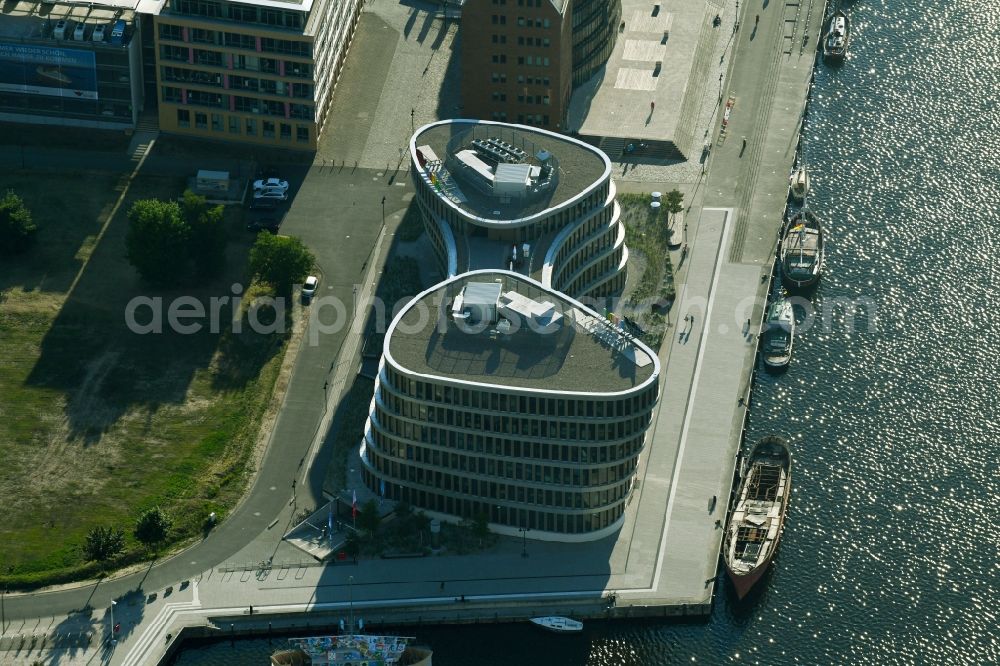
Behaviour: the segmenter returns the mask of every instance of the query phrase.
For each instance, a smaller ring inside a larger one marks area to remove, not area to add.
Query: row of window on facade
[[[184,30],[183,26],[160,23],[159,28],[160,38],[176,41],[204,44],[257,51],[297,56],[305,58],[311,58],[311,42],[302,40],[285,40],[246,34],[202,29],[198,28],[188,28],[188,39],[184,39]]]
[[[531,66],[550,66],[550,57],[534,56],[529,55],[527,56],[517,56],[516,61],[518,65]],[[491,61],[494,64],[507,64],[507,54],[492,54]]]
[[[313,107],[309,105],[290,103],[231,95],[226,95],[194,90],[187,90],[185,95],[183,90],[175,87],[165,86],[162,90],[162,101],[173,103],[207,107],[227,110],[244,113],[251,113],[279,117],[288,117],[300,120],[314,120]]]
[[[369,461],[380,472],[397,481],[407,481],[437,490],[449,491],[484,498],[561,508],[578,509],[604,508],[615,504],[625,497],[630,487],[631,474],[635,467],[621,477],[622,481],[611,484],[604,488],[591,490],[566,490],[559,488],[548,488],[524,484],[511,484],[489,478],[479,478],[465,474],[451,474],[446,471],[427,468],[421,465],[391,459],[369,450]],[[578,489],[590,486],[577,484]]]
[[[624,511],[620,503],[611,509],[583,514],[549,512],[532,509],[501,506],[473,499],[463,498],[423,489],[409,487],[407,483],[386,483],[386,497],[393,500],[404,501],[414,506],[441,513],[470,518],[480,514],[489,516],[489,522],[521,528],[559,533],[586,533],[603,529],[618,520]],[[369,472],[366,468],[363,472],[366,484],[374,490],[379,488],[379,479]]]
[[[160,56],[162,60],[206,66],[238,70],[243,70],[297,78],[312,78],[312,65],[305,63],[294,62],[254,56],[235,54],[224,54],[219,52],[196,49],[191,52],[188,48],[169,45],[160,45]]]
[[[582,418],[622,418],[644,413],[655,402],[655,391],[644,390],[623,398],[610,397],[606,399],[599,397],[590,399],[557,398],[544,396],[520,395],[477,389],[460,388],[411,378],[391,367],[386,365],[387,380],[397,391],[416,398],[448,405],[455,405],[459,407],[522,414],[529,416],[552,416]]]
[[[292,137],[293,125],[286,123],[277,123],[265,120],[260,121],[252,118],[241,118],[237,116],[228,116],[228,133],[245,136],[258,136],[258,125],[260,129],[260,136],[267,138],[273,138],[277,136],[281,139],[290,141]],[[192,114],[194,118],[194,125],[196,129],[210,130],[221,133],[225,131],[223,114],[192,112],[187,109],[177,109],[177,125],[182,128],[191,128]],[[297,125],[294,127],[296,142],[309,142],[309,127]]]
[[[437,424],[475,430],[481,433],[475,441],[482,447],[483,437],[490,434],[507,434],[544,439],[567,440],[582,444],[627,438],[644,432],[649,420],[649,411],[640,412],[637,416],[607,416],[600,420],[581,421],[572,416],[533,418],[534,414],[509,416],[490,413],[471,412],[468,408],[453,409],[397,395],[394,390],[382,385],[379,392],[380,402],[379,407],[384,407],[396,415],[428,424]],[[577,453],[572,453],[572,460],[577,461]],[[458,439],[460,446],[464,440],[464,435]],[[408,427],[403,434],[411,432]],[[430,441],[438,442],[436,436]]]
[[[550,97],[547,95],[529,95],[519,94],[517,98],[518,103],[533,105],[550,105]],[[503,92],[494,91],[491,96],[492,100],[496,102],[507,102],[507,94]]]
[[[516,26],[523,27],[532,27],[542,29],[547,29],[551,27],[551,23],[550,19],[536,18],[520,16],[516,17]],[[494,25],[507,25],[507,16],[502,14],[493,14],[490,21]]]
[[[610,469],[609,465],[633,465],[643,445],[644,433],[618,443],[589,446],[575,443],[571,445],[540,441],[521,441],[462,432],[440,428],[426,428],[390,417],[376,415],[372,435],[377,447],[388,455],[400,459],[412,460],[465,471],[477,471],[483,473],[503,475],[504,457],[515,459],[505,461],[512,465],[537,466],[534,478],[527,471],[528,476],[514,475],[514,468],[509,466],[507,476],[511,478],[579,485],[578,477],[563,474],[560,470],[589,470],[584,477],[584,484],[613,482],[618,476],[607,477],[600,470]],[[565,464],[546,470],[543,477],[537,465],[544,463],[557,463],[561,461]],[[459,451],[469,451],[472,455],[465,455]],[[494,468],[495,464],[500,466],[499,472]]]
[[[518,36],[517,39],[517,45],[522,46],[531,46],[545,48],[550,46],[550,38],[537,38]],[[503,45],[507,44],[507,35],[493,34],[490,41],[494,44],[499,44]]]
[[[247,24],[256,24],[294,29],[300,29],[304,26],[306,16],[305,12],[287,11],[272,8],[233,3],[221,3],[208,0],[170,0],[169,7],[171,11],[178,14],[216,18],[225,18]]]
[[[168,66],[161,68],[161,78],[166,81],[193,84],[202,86],[245,90],[278,96],[283,96],[305,99],[313,99],[313,88],[311,84],[290,82],[279,80],[248,77],[230,74],[227,81],[222,73]]]
[[[596,439],[593,431],[575,440],[569,427],[529,433],[525,431],[523,440],[504,438],[503,434],[517,434],[501,430],[473,433],[440,424],[431,425],[400,418],[379,409],[373,416],[378,432],[383,431],[395,437],[402,438],[413,444],[417,443],[482,454],[484,456],[501,456],[557,462],[561,460],[572,465],[594,465],[630,459],[641,450],[649,420],[639,420],[634,424],[630,421],[627,428],[609,429],[606,438]],[[562,436],[555,440],[556,433]]]
[[[516,80],[518,84],[547,86],[550,86],[550,77],[546,76],[526,76],[522,74],[517,76]],[[507,83],[507,74],[504,72],[491,72],[491,83]]]

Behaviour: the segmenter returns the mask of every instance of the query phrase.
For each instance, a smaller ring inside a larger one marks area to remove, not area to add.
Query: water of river
[[[780,377],[759,376],[752,409],[751,439],[775,430],[791,437],[795,459],[795,489],[783,541],[765,590],[746,604],[736,604],[723,585],[710,620],[704,624],[590,623],[583,637],[543,639],[527,626],[449,627],[416,630],[416,636],[433,647],[435,666],[726,664],[983,664],[1000,662],[1000,575],[998,501],[1000,494],[1000,390],[1000,317],[993,311],[1000,281],[1000,50],[1000,12],[994,0],[861,0],[849,3],[855,29],[849,60],[837,70],[819,66],[804,135],[805,154],[814,176],[810,206],[826,220],[831,236],[824,279],[813,299],[818,311],[832,312],[831,326],[815,325],[797,338],[792,368]],[[265,640],[186,650],[178,664],[264,664],[271,649]]]

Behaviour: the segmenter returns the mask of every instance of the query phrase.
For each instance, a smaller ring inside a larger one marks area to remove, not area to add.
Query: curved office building
[[[484,270],[452,277],[420,294],[395,317],[385,337],[384,352],[361,452],[363,480],[371,490],[447,518],[487,516],[493,531],[514,535],[525,528],[532,539],[579,541],[599,539],[619,529],[657,397],[660,367],[654,352],[579,302],[514,271]]]
[[[601,150],[578,140],[538,128],[479,120],[445,120],[419,128],[410,141],[412,172],[420,210],[443,273],[449,277],[471,270],[502,268],[512,270],[576,298],[609,296],[620,293],[624,287],[628,254],[609,160]]]
[[[572,85],[576,87],[590,78],[606,63],[615,46],[622,12],[621,0],[575,0],[572,9],[572,60],[573,64]]]

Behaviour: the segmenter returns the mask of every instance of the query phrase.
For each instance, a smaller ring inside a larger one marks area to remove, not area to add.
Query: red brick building
[[[462,11],[461,31],[462,49],[461,53],[463,117],[527,124],[554,130],[562,130],[573,82],[573,50],[571,0],[467,0]]]

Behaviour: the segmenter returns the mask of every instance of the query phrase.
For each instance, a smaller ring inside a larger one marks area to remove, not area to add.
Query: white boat
[[[544,617],[531,618],[530,622],[535,625],[552,632],[561,633],[576,633],[582,631],[583,623],[573,619],[560,616],[546,616]]]
[[[802,165],[791,174],[790,181],[790,191],[792,199],[798,203],[803,203],[809,192],[810,186],[808,171],[806,167]]]

